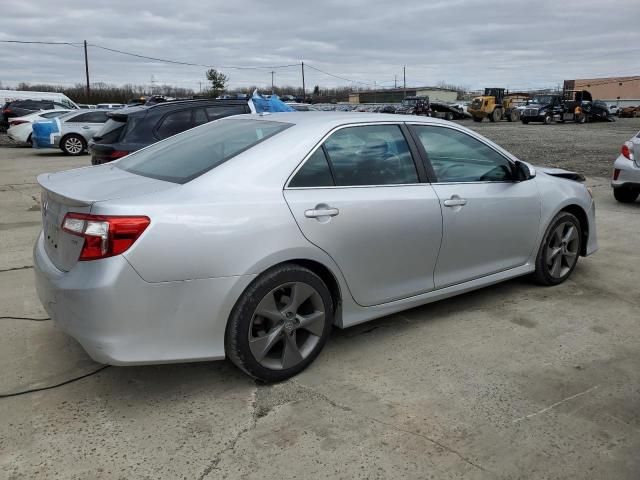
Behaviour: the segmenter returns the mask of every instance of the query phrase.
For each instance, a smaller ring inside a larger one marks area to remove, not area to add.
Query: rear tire
[[[87,147],[86,141],[81,135],[75,134],[69,134],[62,138],[60,142],[60,147],[63,152],[68,155],[73,156],[77,156],[82,154],[86,151]]]
[[[535,282],[541,285],[550,286],[562,283],[569,277],[576,266],[581,249],[583,237],[580,222],[573,214],[564,211],[557,214],[550,223],[540,245],[535,264],[536,269],[532,276]]]
[[[454,117],[453,113],[449,112],[448,111],[445,115],[445,120],[450,121],[451,121],[455,118]]]
[[[640,191],[624,188],[614,188],[613,191],[614,197],[618,202],[623,203],[634,203],[638,197],[640,193]]]
[[[293,264],[282,264],[260,275],[243,293],[237,302],[230,316],[225,337],[225,347],[228,358],[239,368],[252,377],[264,382],[275,382],[284,380],[297,374],[306,368],[319,354],[327,340],[331,330],[334,316],[332,297],[327,287],[320,277],[309,269]]]
[[[549,115],[545,115],[544,120],[544,124],[547,125],[551,124],[552,122],[552,117]]]

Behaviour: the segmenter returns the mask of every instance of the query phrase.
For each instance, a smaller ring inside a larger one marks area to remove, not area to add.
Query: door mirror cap
[[[514,166],[514,175],[516,181],[524,181],[532,179],[536,176],[536,172],[535,168],[521,161],[517,160]]]

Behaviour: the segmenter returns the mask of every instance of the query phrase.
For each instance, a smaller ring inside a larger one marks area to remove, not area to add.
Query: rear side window
[[[90,119],[91,113],[92,112],[86,112],[88,113],[79,114],[65,121],[72,123],[86,123],[90,122],[89,117]]]
[[[208,122],[209,121],[206,114],[204,109],[200,108],[199,108],[195,110],[194,111],[194,126],[197,126]]]
[[[348,127],[337,131],[328,138],[324,144],[334,174],[336,186],[379,185],[410,184],[419,182],[416,168],[407,141],[398,125],[372,125],[370,126]]]
[[[244,119],[232,119],[214,123],[204,127],[187,131],[174,138],[154,144],[142,150],[138,151],[115,163],[117,167],[132,173],[171,182],[183,184],[197,177],[246,150],[290,127],[290,123]]]
[[[61,111],[57,111],[45,113],[39,116],[49,119],[50,118],[54,118],[60,116],[65,113],[63,110],[59,110]]]
[[[318,148],[298,171],[289,184],[290,187],[314,187],[333,186],[334,182],[327,159],[324,152],[323,148]]]
[[[182,110],[170,113],[163,118],[157,128],[156,132],[157,138],[164,139],[191,128],[193,126],[192,119],[192,112],[189,108],[188,110]]]
[[[103,111],[95,111],[82,115],[85,119],[84,121],[88,122],[89,123],[105,123],[107,119],[107,112]]]

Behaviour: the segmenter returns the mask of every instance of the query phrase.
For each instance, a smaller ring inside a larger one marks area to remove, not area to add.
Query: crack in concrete
[[[461,453],[437,440],[426,435],[413,431],[400,428],[394,425],[358,412],[346,406],[337,403],[325,395],[317,391],[310,387],[300,384],[294,380],[290,381],[301,388],[311,392],[318,398],[323,400],[331,405],[344,411],[358,415],[362,418],[388,427],[396,431],[419,437],[424,439],[455,455],[466,463],[486,473],[496,473],[490,471],[461,454]]]
[[[400,428],[397,426],[355,411],[351,407],[337,403],[329,397],[306,385],[301,384],[292,379],[285,383],[263,387],[257,386],[252,395],[251,418],[248,424],[240,430],[230,439],[222,450],[217,454],[197,480],[203,480],[215,470],[222,460],[224,454],[234,450],[242,436],[254,429],[260,419],[265,417],[278,407],[301,399],[299,393],[304,392],[308,399],[320,400],[338,409],[366,420],[383,425],[395,431],[421,438],[456,456],[467,464],[486,473],[495,473],[485,468],[453,448],[435,439],[424,434]],[[263,389],[274,397],[273,392],[287,384],[294,385],[297,391],[291,392],[284,390],[277,392],[275,402],[267,395],[266,400],[260,400],[259,393]],[[264,401],[268,405],[263,405]]]
[[[218,466],[221,461],[224,454],[235,449],[235,447],[242,436],[255,428],[259,417],[257,413],[257,395],[258,387],[256,386],[251,395],[250,420],[247,425],[238,431],[216,455],[200,476],[199,475],[198,480],[203,480],[211,474]]]
[[[35,267],[31,266],[23,266],[19,267],[15,267],[4,269],[0,269],[0,273],[8,272],[13,271],[24,270],[28,269],[32,269]]]
[[[51,318],[50,317],[42,318],[24,317],[10,316],[0,316],[0,320],[8,319],[15,320],[19,320],[34,321],[38,322],[51,320]]]

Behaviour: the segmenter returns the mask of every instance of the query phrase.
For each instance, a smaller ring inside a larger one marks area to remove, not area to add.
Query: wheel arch
[[[562,208],[559,213],[562,212],[567,212],[572,214],[579,220],[581,228],[582,234],[582,238],[580,254],[582,256],[587,256],[587,247],[589,236],[589,224],[587,212],[580,206],[576,204],[571,204]]]

